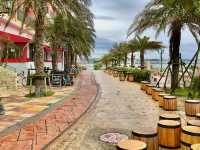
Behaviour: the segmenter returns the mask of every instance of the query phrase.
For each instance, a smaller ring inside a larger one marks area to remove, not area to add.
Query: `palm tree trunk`
[[[127,64],[127,52],[124,57],[124,65],[126,68]]]
[[[132,50],[131,55],[131,67],[134,67],[134,52]]]
[[[35,62],[36,73],[39,74],[44,74],[44,51],[42,46],[43,44],[44,36],[45,18],[45,12],[42,7],[41,9],[38,9],[36,20],[35,27],[35,59],[34,64]],[[41,96],[45,89],[45,84],[44,79],[40,78],[37,78],[35,81],[35,92],[36,96]],[[41,6],[44,6],[45,8],[45,2],[41,1]]]
[[[70,59],[70,66],[74,65],[74,54],[75,53],[71,52]]]
[[[144,61],[144,49],[141,49],[140,54],[141,67],[141,69],[144,69],[145,62]]]
[[[74,58],[75,66],[77,66],[78,55],[77,57],[76,53]]]
[[[171,86],[172,90],[175,90],[178,86],[179,70],[179,59],[180,49],[181,33],[181,22],[180,24],[179,20],[177,20],[172,23],[172,29],[171,40],[170,38],[171,42],[170,45],[171,45],[170,47],[172,48],[171,52],[172,69],[171,82]]]
[[[57,57],[57,52],[55,44],[53,44],[52,49],[53,47],[52,56],[52,67],[53,71],[57,71],[58,70]]]

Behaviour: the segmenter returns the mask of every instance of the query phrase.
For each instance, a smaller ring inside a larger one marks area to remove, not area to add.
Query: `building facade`
[[[0,16],[0,63],[2,64],[6,64],[7,68],[11,69],[19,73],[22,72],[27,72],[29,68],[30,69],[34,69],[35,68],[34,63],[34,49],[32,43],[34,32],[31,27],[25,24],[25,26],[23,30],[24,31],[20,33],[22,16],[23,13],[19,10],[20,11],[16,13],[16,15],[11,21],[5,29],[5,26],[9,17],[6,15]],[[47,67],[52,68],[51,61],[52,61],[51,54],[52,50],[49,46],[48,43],[44,43],[43,46],[45,67]],[[64,69],[64,64],[63,60],[64,54],[63,49],[58,49],[58,67],[59,71]],[[33,19],[33,14],[30,12],[28,19]]]

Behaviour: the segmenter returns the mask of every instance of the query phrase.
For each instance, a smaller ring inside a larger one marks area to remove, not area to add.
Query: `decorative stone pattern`
[[[24,125],[9,133],[4,136],[0,136],[0,149],[9,150],[39,150],[43,148],[47,144],[60,134],[66,129],[70,127],[88,108],[94,100],[94,96],[97,92],[97,88],[96,83],[91,73],[83,72],[80,77],[80,83],[76,92],[74,96],[66,99],[62,105],[56,107],[50,111],[46,114],[39,117],[31,122]],[[0,123],[1,126],[1,120]],[[35,110],[30,110],[33,111]]]
[[[16,89],[17,87],[17,73],[16,73],[5,68],[0,66],[0,88]]]

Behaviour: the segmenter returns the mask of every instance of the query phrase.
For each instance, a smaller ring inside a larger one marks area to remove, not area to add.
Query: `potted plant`
[[[126,79],[127,72],[127,68],[123,67],[121,67],[118,72],[119,72],[119,80],[121,81],[125,81]]]
[[[127,81],[132,82],[134,82],[134,74],[135,70],[136,69],[132,68],[128,70],[127,73]]]

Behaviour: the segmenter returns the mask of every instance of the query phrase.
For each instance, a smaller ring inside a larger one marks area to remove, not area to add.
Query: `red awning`
[[[0,32],[0,37],[5,38],[7,40],[17,43],[27,43],[31,40],[25,37],[19,36],[21,35],[16,35],[1,31]]]
[[[49,47],[50,46],[45,45],[43,45],[44,51],[49,52],[53,50]]]

